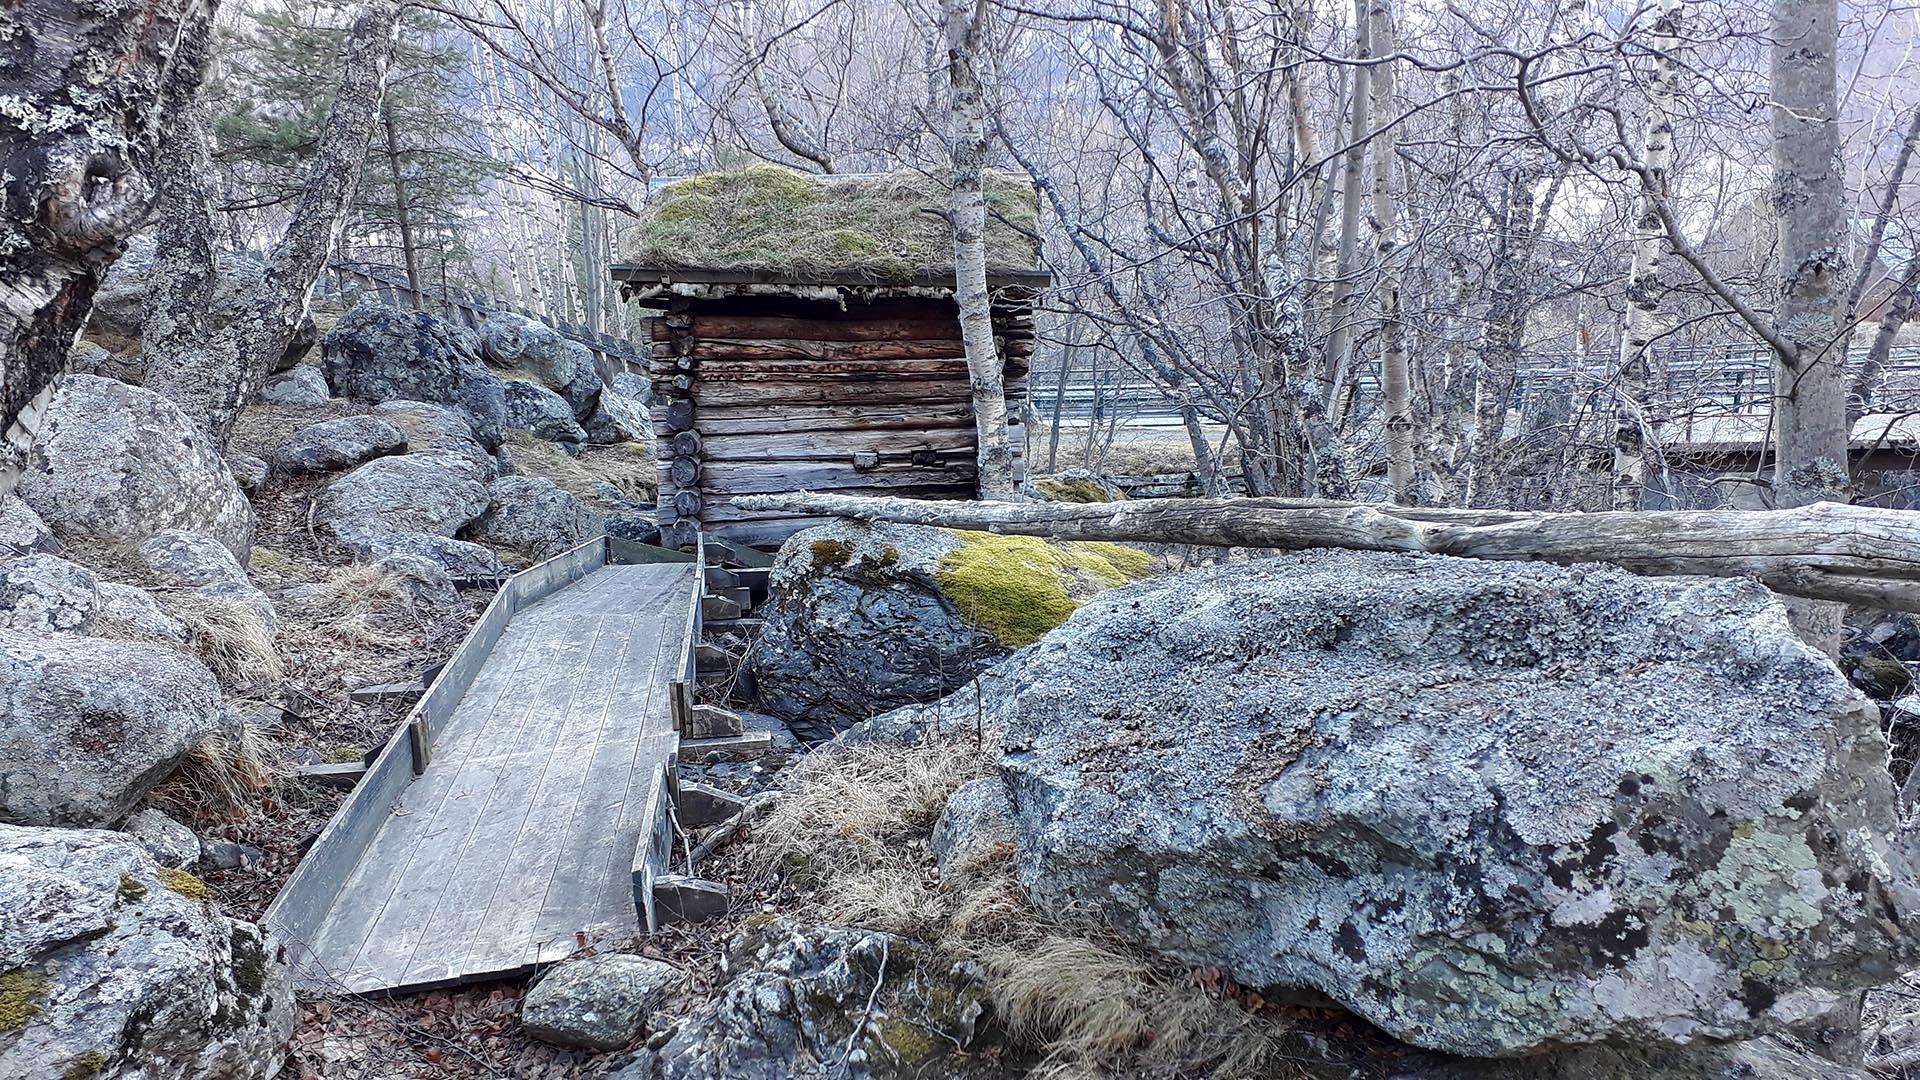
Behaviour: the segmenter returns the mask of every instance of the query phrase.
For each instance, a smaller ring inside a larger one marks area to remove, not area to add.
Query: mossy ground
[[[167,867],[156,868],[156,875],[164,886],[175,893],[195,901],[206,901],[210,895],[206,883],[192,873]]]
[[[44,975],[24,969],[0,972],[0,1032],[17,1030],[44,1011],[36,1000],[46,995],[51,988],[51,983]]]
[[[1047,477],[1034,480],[1033,487],[1039,493],[1054,502],[1077,504],[1083,504],[1122,500],[1126,497],[1117,491],[1110,496],[1098,481],[1086,478],[1066,479]]]
[[[1146,553],[1117,544],[1100,542],[1055,542],[1036,537],[955,531],[962,545],[941,558],[935,577],[942,591],[968,619],[986,629],[999,643],[1013,649],[1032,643],[1064,621],[1092,593],[1146,576],[1153,558]]]
[[[897,282],[952,266],[952,237],[944,218],[928,210],[943,210],[949,198],[944,180],[912,172],[860,177],[817,177],[767,163],[706,174],[666,184],[649,198],[627,260],[648,265],[782,272],[804,277],[835,273],[859,274],[881,282]],[[1030,270],[1036,267],[1037,198],[1030,184],[1009,174],[989,173],[985,180],[990,213],[986,240],[991,270]]]

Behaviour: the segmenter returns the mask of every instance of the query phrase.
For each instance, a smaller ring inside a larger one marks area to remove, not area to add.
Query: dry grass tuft
[[[223,821],[244,818],[259,804],[259,796],[269,788],[276,774],[273,762],[282,760],[271,735],[243,724],[236,731],[209,736],[193,749],[163,784],[150,793],[149,802],[175,816],[198,821]]]
[[[284,678],[284,667],[276,645],[276,634],[257,609],[247,603],[189,590],[165,593],[160,597],[163,608],[188,629],[190,651],[208,667],[223,687],[242,690],[274,685]]]
[[[632,502],[650,502],[656,497],[658,485],[656,462],[643,444],[624,443],[584,448],[578,456],[570,455],[556,444],[516,428],[508,433],[506,443],[518,474],[546,478],[562,489],[603,510],[616,507],[599,485],[604,484]]]
[[[421,622],[401,578],[368,564],[354,564],[341,568],[302,593],[303,604],[311,615],[310,624],[315,631],[338,643],[380,649],[410,648]]]
[[[926,843],[948,797],[965,782],[993,773],[992,740],[984,747],[969,736],[935,738],[914,746],[867,745],[818,751],[800,765],[775,809],[757,828],[751,857],[806,893],[801,905],[823,920],[876,928],[929,942],[952,959],[976,961],[986,974],[987,989],[1009,1034],[1045,1055],[1039,1076],[1062,1077],[1167,1074],[1219,1079],[1257,1074],[1287,1029],[1279,1018],[1251,1012],[1229,997],[1203,986],[1184,971],[1162,967],[1088,927],[1063,924],[1033,909],[1015,879],[1010,844],[981,845],[939,873]]]

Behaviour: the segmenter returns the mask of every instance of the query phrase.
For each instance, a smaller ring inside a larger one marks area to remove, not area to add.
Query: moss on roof
[[[648,197],[624,262],[649,268],[757,272],[793,281],[843,274],[885,283],[905,283],[921,277],[952,274],[952,231],[942,214],[948,207],[949,185],[943,177],[913,172],[849,176],[806,174],[774,165],[758,164],[741,169],[710,173],[665,184]],[[984,180],[989,208],[986,244],[989,273],[1033,272],[1039,268],[1037,245],[1038,196],[1025,178],[990,171]]]

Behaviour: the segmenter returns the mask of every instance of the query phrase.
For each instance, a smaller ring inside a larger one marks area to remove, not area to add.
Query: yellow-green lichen
[[[1059,625],[1091,594],[1144,576],[1151,564],[1151,555],[1118,544],[1095,542],[1054,542],[1035,537],[952,531],[961,544],[940,559],[935,576],[936,583],[967,619],[983,628],[1000,643],[1014,649],[1031,643]]]
[[[160,866],[155,872],[161,883],[171,891],[194,901],[203,901],[209,898],[209,891],[204,881],[189,872]]]
[[[365,756],[364,748],[352,746],[341,746],[330,750],[325,756],[327,762],[337,764],[359,761],[363,760]]]
[[[123,901],[132,902],[142,899],[147,895],[148,891],[147,887],[131,875],[123,874],[120,879],[118,890],[118,895]]]
[[[109,1062],[108,1056],[99,1050],[90,1050],[77,1055],[71,1059],[61,1073],[62,1080],[92,1080],[104,1071]]]
[[[922,1064],[938,1056],[941,1048],[937,1040],[917,1025],[905,1020],[886,1016],[878,1021],[878,1037],[889,1053],[896,1061],[909,1066]]]
[[[1033,480],[1033,488],[1052,502],[1083,504],[1123,500],[1127,497],[1116,490],[1111,494],[1096,481],[1089,478],[1067,479],[1048,477]]]
[[[44,1012],[37,999],[43,998],[51,988],[51,983],[44,975],[24,969],[15,969],[0,973],[0,1032],[17,1030],[25,1026],[28,1021]]]

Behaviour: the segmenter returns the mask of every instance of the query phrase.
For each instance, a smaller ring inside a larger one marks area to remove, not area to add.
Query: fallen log
[[[1281,498],[1181,499],[1081,504],[938,501],[797,492],[736,497],[733,504],[744,509],[809,514],[1071,539],[1290,549],[1329,547],[1569,564],[1601,561],[1643,574],[1755,578],[1780,593],[1920,613],[1920,513],[1828,503],[1771,511],[1643,511],[1564,513],[1418,508]]]

